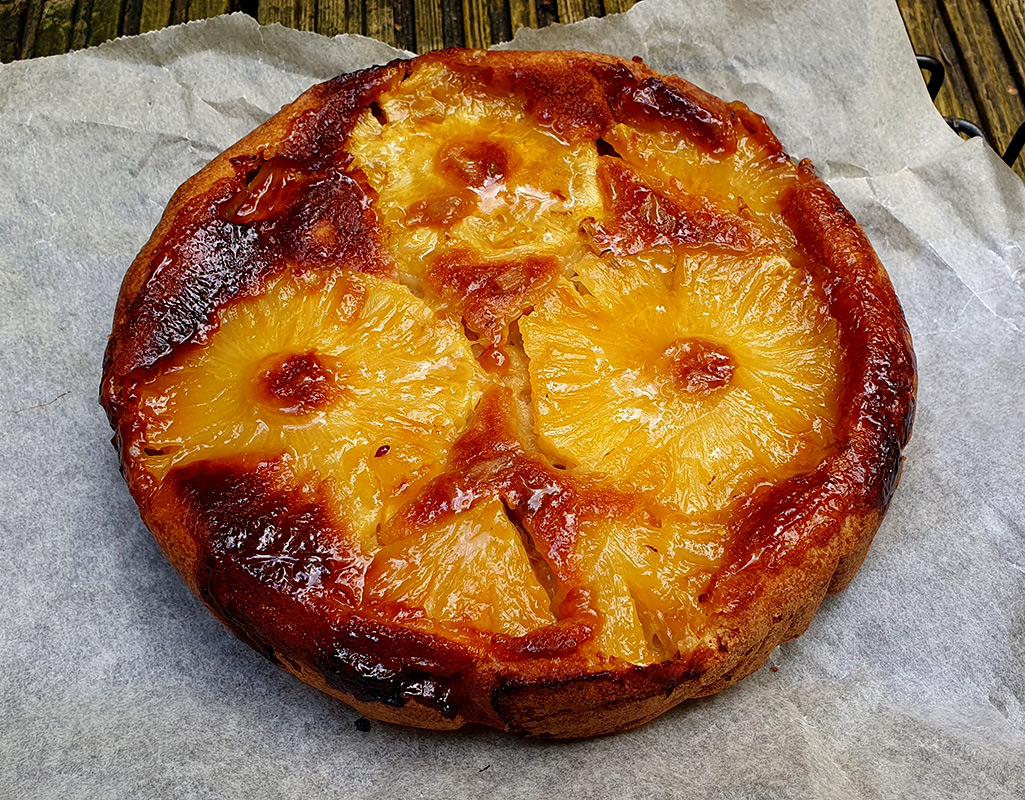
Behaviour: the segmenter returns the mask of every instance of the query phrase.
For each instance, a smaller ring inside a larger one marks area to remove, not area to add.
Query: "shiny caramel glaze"
[[[793,165],[761,116],[634,62],[586,54],[447,51],[339,77],[313,88],[182,186],[125,279],[105,360],[101,392],[130,487],[150,530],[193,591],[237,636],[297,676],[378,719],[438,729],[475,722],[538,736],[587,736],[636,726],[687,698],[719,691],[762,665],[774,645],[803,633],[826,591],[840,591],[858,568],[896,485],[914,414],[915,366],[908,330],[886,275],[859,227],[806,162]]]

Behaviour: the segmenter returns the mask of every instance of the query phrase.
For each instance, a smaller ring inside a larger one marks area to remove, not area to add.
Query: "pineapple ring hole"
[[[736,363],[729,352],[719,344],[700,338],[681,338],[670,344],[662,354],[660,368],[663,375],[668,378],[677,391],[697,397],[707,396],[729,384],[736,369]]]
[[[335,374],[313,350],[305,353],[279,354],[270,358],[270,363],[259,373],[258,389],[264,401],[284,414],[293,415],[304,415],[327,408],[340,396],[341,390]]]

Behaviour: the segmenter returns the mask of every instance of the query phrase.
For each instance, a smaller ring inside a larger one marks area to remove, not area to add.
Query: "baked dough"
[[[372,718],[440,730],[475,722],[534,736],[581,737],[636,727],[686,699],[718,692],[762,666],[773,648],[805,631],[826,593],[842,590],[860,566],[897,483],[914,415],[916,378],[909,332],[887,276],[861,229],[807,162],[793,163],[760,116],[634,61],[574,52],[482,52],[451,50],[364,70],[315,86],[182,185],[124,280],[105,359],[101,393],[129,487],[146,524],[188,586],[230,630],[280,666]]]

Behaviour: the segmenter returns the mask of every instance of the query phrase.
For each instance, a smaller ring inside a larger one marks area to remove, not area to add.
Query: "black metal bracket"
[[[931,55],[916,54],[917,62],[920,68],[928,73],[927,88],[930,97],[934,102],[943,85],[945,78],[945,70],[941,61]],[[956,133],[973,138],[981,138],[992,146],[986,137],[984,132],[977,124],[959,117],[943,117],[948,124]],[[1016,160],[1025,148],[1025,122],[1021,123],[1013,136],[1002,156],[1002,160],[1009,166],[1013,165]]]

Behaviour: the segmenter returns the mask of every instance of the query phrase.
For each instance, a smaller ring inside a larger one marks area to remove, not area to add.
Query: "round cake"
[[[296,676],[376,719],[442,730],[478,723],[533,736],[580,737],[639,726],[687,698],[717,693],[762,666],[775,646],[805,631],[826,593],[841,591],[859,568],[896,486],[914,415],[916,378],[909,332],[887,276],[861,229],[807,162],[792,162],[761,116],[635,61],[575,52],[485,52],[449,50],[348,74],[312,88],[181,186],[124,280],[106,353],[101,394],[131,493],[164,553],[195,594],[235,635]]]

